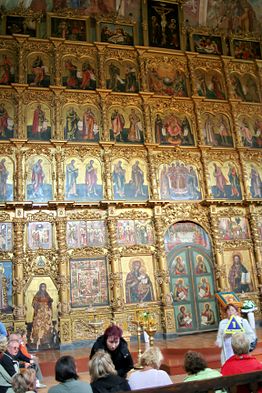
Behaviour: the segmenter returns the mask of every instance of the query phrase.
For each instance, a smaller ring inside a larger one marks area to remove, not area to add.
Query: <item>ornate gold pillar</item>
[[[68,343],[72,341],[71,334],[71,322],[69,313],[70,309],[70,300],[69,287],[70,285],[68,260],[66,242],[66,226],[65,209],[61,207],[58,210],[58,217],[56,221],[57,241],[58,250],[57,251],[58,275],[56,282],[58,288],[59,294],[59,314],[60,334],[61,344]]]
[[[140,95],[143,101],[143,106],[144,120],[145,128],[144,126],[145,134],[145,143],[151,143],[153,142],[152,137],[153,134],[151,120],[150,111],[150,107],[149,100],[152,94],[143,92],[144,93],[140,93]]]
[[[147,82],[147,74],[146,63],[146,59],[142,56],[146,53],[147,49],[139,47],[139,49],[137,46],[138,58],[139,67],[140,71],[141,81],[140,91],[148,91]]]
[[[115,313],[123,309],[124,305],[124,301],[120,291],[121,287],[121,274],[119,271],[119,267],[120,255],[117,247],[116,232],[116,223],[115,212],[114,207],[109,207],[108,214],[108,233],[110,253],[110,258],[109,260],[111,268],[111,271],[109,275],[109,279],[110,287],[112,295],[110,302],[112,310],[113,319],[115,319]]]
[[[147,147],[148,165],[148,170],[151,181],[151,199],[155,200],[159,200],[158,188],[156,170],[157,172],[156,166],[154,160],[152,156],[152,150],[150,145],[145,146]]]
[[[221,57],[223,66],[223,70],[225,77],[227,91],[228,95],[228,99],[231,100],[231,99],[235,99],[235,95],[233,90],[231,80],[230,81],[229,65],[231,61],[231,59],[227,57],[223,56]]]
[[[23,84],[26,83],[26,62],[24,57],[25,53],[24,43],[28,40],[29,36],[30,35],[15,35],[14,33],[14,36],[18,44],[18,82],[19,84]]]
[[[54,79],[54,84],[57,85],[61,85],[61,66],[60,66],[62,50],[62,44],[63,44],[65,40],[61,38],[52,38],[51,42],[52,42],[53,47],[52,49],[54,61],[54,68],[55,72]]]
[[[96,45],[98,52],[98,83],[99,81],[98,87],[101,89],[106,89],[106,82],[105,63],[105,53],[107,44],[102,44],[102,43]]]
[[[259,285],[259,292],[261,296],[262,294],[262,242],[260,238],[258,227],[258,223],[262,216],[262,208],[260,207],[255,208],[255,206],[254,205],[250,205],[249,210],[249,218],[250,218],[252,239],[254,248],[255,261]]]
[[[15,326],[20,325],[25,323],[25,317],[24,294],[24,287],[25,283],[23,271],[23,265],[25,261],[24,256],[24,236],[25,222],[24,218],[20,218],[16,217],[14,220],[14,237],[15,241],[14,243],[13,262],[14,266],[13,273],[13,283],[14,305],[14,315],[15,321]],[[21,216],[21,209],[17,209],[17,216]]]
[[[52,102],[53,113],[52,114],[52,119],[54,127],[53,128],[53,139],[61,140],[64,138],[63,131],[63,126],[61,116],[62,99],[61,98],[62,93],[66,90],[66,87],[59,87],[53,86],[49,88],[51,89],[53,93]]]
[[[113,199],[112,198],[112,191],[111,172],[111,164],[112,148],[112,143],[107,143],[103,142],[101,144],[103,148],[104,167],[103,182],[104,186],[105,184],[104,191],[104,199],[109,200]]]
[[[107,114],[106,101],[108,94],[109,96],[109,91],[104,89],[96,89],[100,97],[100,104],[101,124],[101,135],[100,133],[101,139],[99,140],[104,141],[109,140],[110,138],[109,128]]]
[[[163,220],[162,222],[162,211],[161,206],[155,206],[154,211],[154,219],[156,235],[156,243],[155,254],[158,264],[158,269],[156,272],[156,281],[161,289],[161,303],[162,307],[161,311],[162,315],[161,320],[163,330],[167,333],[175,331],[174,313],[172,301],[172,297],[170,293],[169,280],[169,273],[166,269],[166,255],[164,245]]]

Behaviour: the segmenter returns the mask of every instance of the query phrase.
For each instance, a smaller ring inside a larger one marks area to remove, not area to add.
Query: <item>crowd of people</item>
[[[57,361],[55,367],[55,378],[58,384],[49,388],[48,393],[64,393],[68,392],[87,393],[112,393],[171,385],[173,383],[168,373],[160,368],[164,357],[157,346],[147,348],[140,358],[140,367],[135,370],[133,360],[126,341],[123,337],[122,329],[115,324],[107,328],[102,336],[98,337],[91,350],[89,364],[90,383],[81,381],[78,374],[75,359],[68,355],[60,357]],[[221,370],[209,368],[205,359],[201,353],[189,351],[184,356],[184,367],[186,374],[184,382],[196,381],[262,370],[262,364],[250,353],[254,347],[253,343],[257,340],[255,332],[246,320],[238,316],[238,308],[233,304],[228,304],[225,310],[227,317],[220,322],[217,336],[216,345],[221,348]],[[36,357],[28,353],[26,345],[26,330],[19,330],[14,334],[10,334],[8,338],[4,326],[0,323],[1,332],[0,339],[0,393],[35,393],[39,387],[46,387],[41,383],[42,375],[38,361]],[[235,322],[242,327],[239,331],[229,334],[228,328],[232,315]],[[249,392],[248,386],[242,385],[237,387],[237,393],[244,393]],[[225,392],[222,385],[220,390],[216,390],[217,393]],[[257,391],[262,393],[262,388]]]

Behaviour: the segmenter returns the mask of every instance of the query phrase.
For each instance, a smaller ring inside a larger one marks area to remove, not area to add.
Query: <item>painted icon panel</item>
[[[36,157],[36,156],[28,159],[26,166],[27,170],[26,200],[31,200],[35,202],[46,202],[53,199],[52,177],[51,170],[51,165],[47,158],[40,156]]]
[[[261,199],[262,197],[262,174],[261,165],[260,165],[253,163],[248,163],[248,188],[252,199]]]
[[[51,128],[50,109],[47,105],[38,103],[39,104],[34,104],[27,107],[26,112],[27,136],[29,139],[36,140],[47,140],[51,139]]]
[[[50,64],[48,56],[42,53],[37,53],[39,54],[31,55],[29,56],[27,62],[28,66],[27,73],[27,82],[30,86],[35,87],[49,87],[50,83],[51,83]]]
[[[254,288],[255,288],[254,283],[255,283],[254,279],[254,275],[252,267],[251,255],[250,250],[240,250],[236,251],[224,251],[224,260],[226,268],[228,282],[230,290],[236,293],[240,293],[253,292]]]
[[[7,102],[0,102],[0,140],[4,140],[15,137],[15,130],[14,115],[15,117],[14,109],[13,105]],[[1,70],[1,65],[0,68]]]
[[[194,145],[194,136],[191,127],[190,122],[186,116],[180,116],[173,113],[164,116],[157,113],[154,124],[155,134],[155,139],[157,143],[167,145],[171,145],[178,146],[176,145],[189,146]]]
[[[169,165],[161,164],[159,171],[160,195],[161,199],[176,200],[200,200],[202,197],[198,175],[196,168],[192,165],[187,165],[181,161],[176,161]]]
[[[234,72],[230,76],[230,78],[235,98],[239,98],[241,100],[245,102],[260,102],[260,99],[257,79],[252,75],[250,74],[243,74],[243,75]]]
[[[221,55],[223,54],[222,41],[220,36],[207,35],[201,34],[192,34],[191,41],[191,50],[202,54],[217,55]]]
[[[14,188],[13,179],[14,166],[13,163],[9,157],[1,156],[0,159],[0,201],[12,201],[13,199],[13,192]]]
[[[67,139],[72,141],[99,142],[99,128],[100,130],[99,121],[99,117],[97,109],[91,106],[88,106],[84,108],[73,107],[65,108],[64,113],[64,135],[66,140]]]
[[[10,84],[15,82],[15,67],[16,61],[15,56],[11,52],[5,51],[0,51],[0,85],[10,85]]]
[[[211,327],[216,326],[218,322],[217,319],[217,309],[215,301],[208,301],[210,302],[198,303],[200,319],[201,323],[201,327],[205,328],[206,327]]]
[[[262,118],[256,116],[252,117],[246,116],[242,116],[239,118],[238,125],[238,131],[240,135],[242,145],[246,147],[257,148],[262,148]]]
[[[210,173],[210,178],[208,182],[212,196],[212,198],[217,199],[232,199],[230,200],[238,199],[236,200],[242,199],[242,194],[239,175],[239,171],[236,165],[231,161],[227,161],[222,164],[217,162],[213,162],[209,163],[208,167],[209,175]]]
[[[32,223],[28,223],[27,231],[28,247],[33,250],[36,250],[40,248],[47,249],[51,249],[53,246],[53,241],[52,224],[49,222],[30,222]]]
[[[110,111],[110,125],[111,123],[110,132],[110,140],[118,142],[133,143],[144,143],[144,133],[142,117],[142,113],[138,110],[134,108],[126,108],[125,112],[117,108]]]
[[[214,115],[210,113],[204,113],[202,117],[204,141],[206,145],[217,147],[232,147],[233,143],[232,134],[230,124],[228,117],[222,113]]]
[[[130,163],[125,160],[117,160],[119,159],[113,161],[112,166],[112,181],[114,197],[115,200],[144,200],[148,199],[148,189],[147,172],[147,168],[145,162],[139,159],[133,159]]]
[[[104,247],[107,243],[107,239],[105,222],[96,220],[92,221],[67,221],[67,244],[69,248],[95,247]]]
[[[88,258],[70,259],[70,273],[71,295],[71,307],[83,307],[96,305],[97,306],[108,305],[109,301],[107,277],[108,276],[106,262],[106,257],[96,257],[92,258]]]
[[[160,63],[149,67],[147,71],[148,85],[149,90],[159,95],[173,96],[180,97],[188,97],[188,88],[186,80],[186,76],[184,70],[176,69],[174,65],[169,64],[165,63]]]
[[[153,265],[153,260],[152,256],[147,256],[143,256],[131,257],[121,257],[121,265],[123,277],[123,282],[125,298],[125,303],[137,303],[150,302],[155,300],[155,285]]]
[[[98,159],[89,157],[83,161],[76,157],[69,157],[65,162],[65,172],[66,176],[65,187],[65,197],[67,200],[86,201],[94,201],[103,199],[102,171],[100,162]]]
[[[11,251],[13,247],[13,224],[11,223],[0,222],[0,251]]]
[[[63,86],[65,86],[70,89],[91,90],[95,90],[96,86],[96,79],[97,81],[95,70],[95,66],[92,61],[88,57],[84,58],[78,59],[72,56],[64,58],[62,73],[62,82]]]
[[[0,296],[0,309],[2,313],[12,313],[13,309],[12,289],[12,262],[10,261],[2,261],[4,260],[0,261],[0,289],[1,287]]]
[[[136,65],[132,62],[123,62],[119,63],[115,61],[114,62],[110,61],[106,67],[107,72],[106,79],[106,84],[107,88],[117,92],[124,92],[135,93],[139,91],[138,72]]]
[[[118,244],[121,244],[126,246],[130,245],[139,244],[153,244],[153,239],[154,241],[152,222],[151,220],[117,220],[117,240]]]
[[[248,223],[248,221],[246,217],[235,216],[233,217],[222,217],[218,219],[218,226],[220,238],[223,240],[238,240],[243,239],[241,240],[249,239],[250,237],[250,233]]]
[[[112,44],[129,45],[134,45],[135,38],[134,35],[134,26],[131,24],[123,24],[117,23],[117,24],[105,22],[100,22],[99,27],[100,34],[100,38],[102,42],[107,42]]]

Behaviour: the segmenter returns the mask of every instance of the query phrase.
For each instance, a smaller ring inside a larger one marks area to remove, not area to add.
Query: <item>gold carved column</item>
[[[57,244],[58,250],[57,250],[58,276],[56,281],[59,292],[59,314],[60,334],[61,344],[68,343],[72,341],[71,332],[71,322],[69,313],[70,309],[69,279],[69,271],[67,250],[66,243],[66,225],[65,208],[58,208],[58,217],[56,222],[57,240]]]
[[[96,46],[98,50],[98,77],[99,85],[98,87],[102,89],[106,89],[106,83],[105,64],[105,55],[106,45],[108,44],[98,44],[100,45],[96,45]]]
[[[250,225],[254,249],[255,261],[258,278],[259,293],[262,295],[262,242],[260,238],[258,227],[259,220],[261,219],[262,215],[262,208],[260,207],[255,208],[252,204],[249,208]]]
[[[13,276],[13,283],[14,305],[14,317],[15,321],[14,325],[15,329],[20,326],[25,324],[25,316],[24,293],[24,287],[25,283],[23,270],[23,266],[25,262],[24,253],[24,238],[25,222],[24,218],[20,218],[16,217],[14,220],[14,238],[16,241],[14,242],[13,265],[14,263]],[[17,209],[17,216],[23,215],[23,209]]]
[[[121,274],[119,270],[120,255],[118,250],[116,236],[116,221],[114,207],[109,207],[108,216],[108,233],[110,253],[110,261],[111,271],[109,275],[109,279],[112,296],[110,300],[112,311],[113,318],[115,321],[115,314],[123,309],[124,305],[123,297],[121,294]]]
[[[112,191],[111,172],[111,165],[112,147],[112,143],[108,143],[104,142],[105,143],[101,143],[101,144],[103,148],[103,161],[104,165],[103,178],[103,184],[105,185],[104,192],[104,197],[107,201],[112,199]]]
[[[153,132],[152,128],[150,112],[150,108],[149,99],[150,99],[152,94],[151,93],[143,92],[144,93],[140,93],[140,95],[142,99],[143,105],[144,120],[145,128],[145,143],[151,143],[153,142],[152,138]]]
[[[162,314],[161,319],[162,327],[165,333],[174,332],[175,328],[174,317],[174,312],[172,302],[172,297],[170,293],[169,280],[170,282],[169,273],[166,268],[167,267],[166,260],[166,256],[164,244],[163,222],[162,219],[162,208],[159,206],[155,206],[154,211],[154,219],[156,235],[156,249],[155,253],[158,264],[158,269],[156,272],[156,281],[161,288],[161,296]]]

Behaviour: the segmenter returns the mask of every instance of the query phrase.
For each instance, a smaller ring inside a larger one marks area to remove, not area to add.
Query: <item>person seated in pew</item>
[[[216,370],[207,367],[207,363],[203,356],[200,353],[192,351],[188,351],[185,355],[184,362],[184,366],[185,370],[188,374],[188,375],[184,380],[184,382],[188,382],[193,381],[209,379],[220,377],[222,376],[220,372]],[[224,391],[222,390],[216,390],[216,393],[221,393]]]
[[[223,376],[235,375],[236,374],[248,373],[257,371],[262,370],[262,364],[253,356],[249,354],[250,341],[247,335],[243,333],[237,333],[232,336],[231,343],[234,355],[229,358],[224,364],[221,369],[221,372]],[[250,391],[247,385],[242,385],[237,387],[237,393],[246,393]],[[262,393],[262,386],[258,390],[259,393]]]
[[[130,376],[128,380],[131,390],[144,389],[144,388],[157,387],[169,385],[173,383],[171,379],[167,373],[163,370],[159,370],[161,363],[163,359],[163,355],[158,347],[150,347],[142,354],[140,362],[143,369],[133,372]]]

